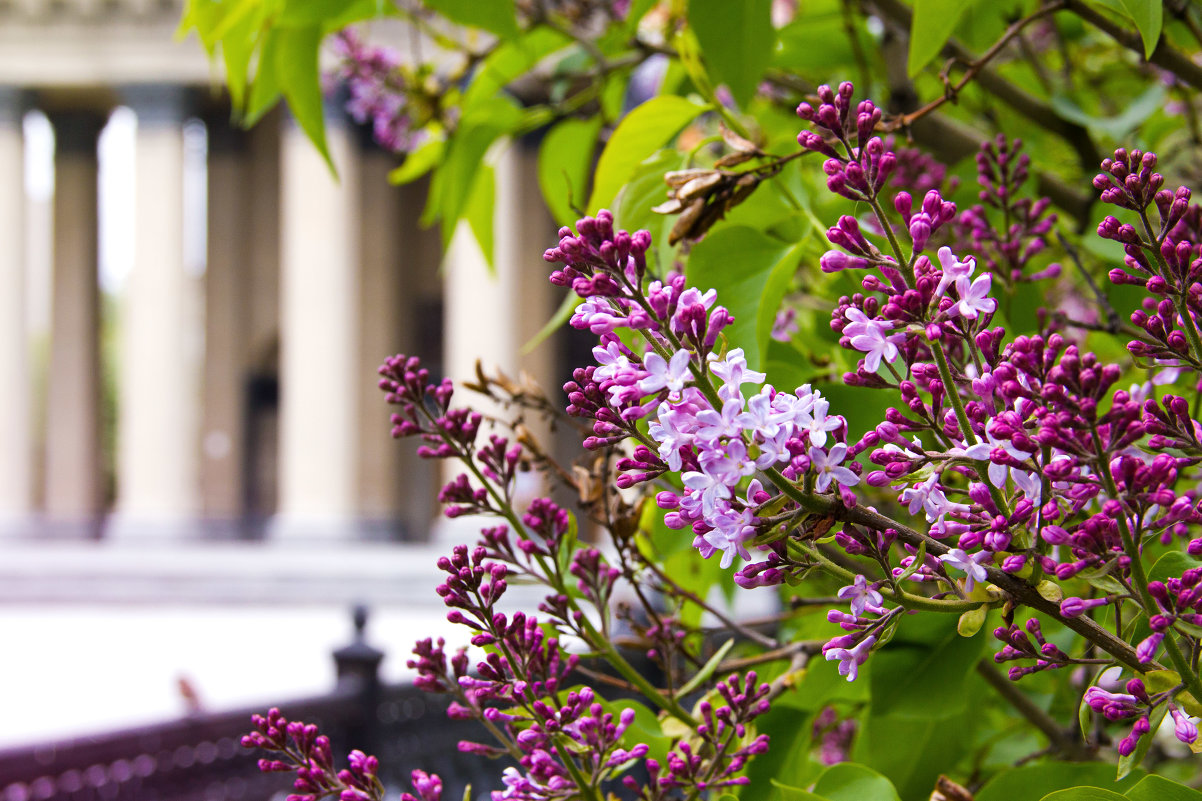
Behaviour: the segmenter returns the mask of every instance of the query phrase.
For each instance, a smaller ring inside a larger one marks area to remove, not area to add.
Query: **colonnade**
[[[417,353],[454,378],[471,378],[477,357],[510,373],[529,368],[546,386],[556,380],[551,348],[520,358],[517,350],[550,316],[554,303],[540,254],[555,235],[539,198],[532,150],[517,142],[498,155],[495,269],[491,271],[466,227],[456,231],[445,260],[437,232],[419,228],[424,186],[390,187],[385,180],[396,159],[374,148],[338,113],[327,120],[337,180],[294,122],[276,113],[247,133],[229,125],[227,109],[197,106],[201,94],[178,85],[140,84],[118,88],[112,101],[131,108],[137,119],[133,183],[134,254],[117,313],[115,357],[102,359],[102,296],[97,280],[99,226],[97,141],[111,107],[68,97],[0,89],[0,532],[8,536],[129,539],[262,536],[274,540],[422,537],[432,519],[439,474],[388,438],[388,412],[375,385],[374,367],[393,351]],[[36,358],[27,332],[24,285],[29,278],[25,247],[22,116],[34,104],[44,107],[55,135],[50,335],[46,358]],[[184,263],[184,123],[200,115],[207,129],[207,255],[202,273]],[[106,419],[105,398],[115,398],[115,414]]]

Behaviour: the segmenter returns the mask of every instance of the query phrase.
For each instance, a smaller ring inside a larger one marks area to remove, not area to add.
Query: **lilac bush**
[[[461,59],[451,69],[412,66],[344,32],[335,44],[352,114],[389,150],[410,152],[397,180],[435,173],[427,219],[454,226],[468,206],[487,143],[544,129],[539,172],[550,208],[565,225],[544,255],[553,285],[578,297],[562,322],[594,341],[592,364],[576,365],[561,397],[494,375],[470,387],[516,417],[537,413],[578,434],[582,455],[564,465],[527,428],[482,412],[412,356],[396,355],[379,369],[396,439],[417,439],[418,455],[463,466],[438,494],[448,516],[480,520],[479,537],[439,560],[448,621],[467,630],[471,650],[424,638],[409,661],[421,689],[450,696],[449,716],[478,721],[491,740],[462,742],[461,751],[500,760],[492,799],[850,798],[984,798],[1081,799],[1102,785],[1133,798],[1169,797],[1198,782],[1202,600],[1201,396],[1202,213],[1185,184],[1200,143],[1194,94],[1202,79],[1183,37],[1202,43],[1202,22],[1188,4],[1124,1],[1127,25],[1079,0],[1018,3],[1021,18],[977,8],[994,40],[977,55],[931,19],[974,4],[872,2],[833,14],[850,54],[820,66],[827,78],[856,70],[893,93],[888,113],[846,81],[816,87],[783,63],[829,50],[822,16],[796,4],[518,1],[511,15],[439,4],[397,12]],[[264,770],[295,771],[296,800],[383,798],[375,760],[353,751],[347,770],[335,770],[327,740],[272,711],[245,743],[269,751]],[[441,799],[443,780],[416,770],[404,799]],[[976,198],[950,152],[976,146]],[[546,496],[519,501],[519,473],[542,472]],[[537,609],[512,608],[512,582],[541,587]],[[887,50],[892,36],[908,42],[907,85]],[[774,614],[747,620],[740,599],[770,600]],[[588,196],[587,174],[601,131],[609,131]],[[877,26],[884,69],[862,48]],[[644,187],[663,178],[670,198],[658,206]],[[452,22],[489,32],[458,41]],[[524,107],[500,89],[521,79]],[[956,112],[990,132],[965,135]],[[1090,175],[1074,177],[1066,152]],[[952,54],[936,77],[931,61]]]

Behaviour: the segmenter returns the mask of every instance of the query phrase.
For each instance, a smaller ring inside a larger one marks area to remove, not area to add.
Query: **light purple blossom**
[[[653,351],[647,353],[644,359],[646,375],[638,384],[639,391],[645,395],[668,388],[670,398],[678,397],[691,376],[689,369],[690,351],[682,349],[672,355],[670,361],[665,361],[663,357]]]
[[[863,574],[857,574],[852,584],[841,588],[837,594],[838,598],[849,601],[851,615],[855,618],[861,617],[868,608],[879,608],[883,603],[883,596],[873,587],[868,585],[866,578]]]
[[[865,663],[876,640],[875,635],[870,635],[850,649],[840,647],[824,649],[826,661],[839,660],[838,673],[845,676],[849,682],[854,681],[858,676],[858,667]]]
[[[849,307],[845,313],[849,323],[843,330],[844,335],[850,337],[851,344],[855,349],[865,353],[864,368],[870,372],[876,372],[879,368],[882,360],[891,363],[899,357],[898,344],[904,341],[905,335],[901,333],[891,334],[886,333],[893,327],[893,322],[869,319],[860,309]]]
[[[853,486],[859,482],[859,477],[848,468],[840,466],[847,454],[848,449],[845,443],[835,443],[828,452],[816,447],[811,447],[808,454],[813,468],[816,473],[815,488],[820,492],[826,492],[833,480],[842,486]]]
[[[973,556],[959,548],[954,548],[937,558],[947,567],[958,569],[966,573],[964,592],[972,592],[976,582],[983,582],[987,580],[988,575],[985,569],[977,560],[991,558],[991,554],[984,552]]]
[[[719,358],[715,353],[710,353],[708,357],[710,371],[713,375],[722,380],[723,385],[717,392],[724,401],[733,398],[741,398],[741,385],[747,383],[762,384],[767,376],[761,372],[749,370],[743,349],[735,348],[728,352],[724,358]]]
[[[991,274],[985,273],[972,281],[967,277],[958,278],[955,285],[961,300],[952,308],[952,316],[959,315],[966,319],[976,320],[980,313],[991,313],[996,309],[997,301],[989,297],[992,278]]]

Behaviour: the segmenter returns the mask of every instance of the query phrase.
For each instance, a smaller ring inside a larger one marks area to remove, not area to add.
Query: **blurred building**
[[[213,68],[196,42],[174,40],[181,0],[0,0],[0,339],[0,528],[11,543],[79,541],[185,543],[203,541],[340,542],[425,540],[436,514],[437,470],[388,438],[388,410],[375,386],[375,367],[392,352],[417,353],[437,372],[470,379],[477,357],[512,374],[526,368],[546,387],[560,374],[549,346],[519,358],[519,347],[549,319],[555,305],[540,255],[555,233],[541,203],[530,149],[518,142],[498,155],[495,274],[465,227],[456,233],[445,258],[438,233],[418,226],[424,186],[389,187],[386,176],[397,160],[377,148],[339,113],[329,114],[330,140],[338,181],[292,121],[277,111],[248,132],[234,127]],[[98,143],[116,108],[134,134],[128,169],[111,178],[126,189],[108,209],[99,189]],[[97,276],[104,219],[119,210],[129,219],[130,258],[110,304]],[[53,133],[53,197],[28,190],[25,131],[48,127]]]

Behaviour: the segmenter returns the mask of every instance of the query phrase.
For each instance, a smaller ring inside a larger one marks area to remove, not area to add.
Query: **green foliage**
[[[618,125],[609,139],[600,157],[595,174],[593,191],[587,207],[593,210],[609,206],[620,189],[631,179],[638,165],[671,139],[687,124],[707,109],[687,99],[673,95],[666,95],[650,99],[632,110]]]
[[[705,57],[711,75],[717,82],[726,84],[737,102],[744,107],[749,102],[772,57],[775,40],[775,32],[770,21],[772,0],[744,0],[740,2],[725,0],[689,0],[689,21]]]
[[[977,0],[915,0],[913,22],[907,64],[908,73],[912,77],[922,70],[940,51],[951,36],[963,14]]]
[[[974,801],[1039,801],[1050,793],[1064,789],[1084,785],[1121,792],[1134,785],[1144,774],[1138,770],[1122,781],[1115,782],[1113,765],[1097,763],[1043,762],[1016,768],[1005,769],[985,784],[975,795]]]
[[[1125,11],[1134,23],[1140,34],[1144,47],[1144,57],[1150,57],[1157,45],[1160,38],[1163,22],[1163,0],[1119,0]]]

